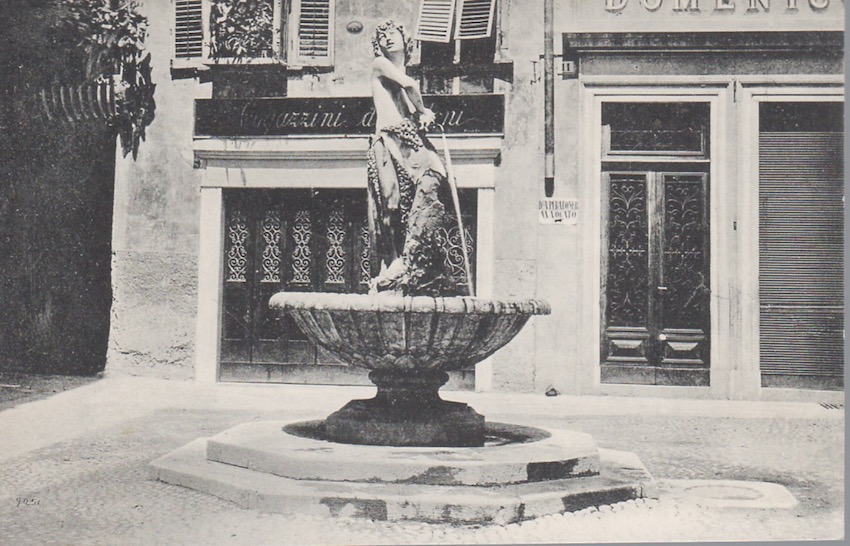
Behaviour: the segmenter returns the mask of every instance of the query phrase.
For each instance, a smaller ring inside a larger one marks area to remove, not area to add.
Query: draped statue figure
[[[413,44],[401,25],[388,21],[377,27],[372,40],[375,58],[372,65],[371,85],[376,117],[376,129],[368,154],[368,208],[373,264],[380,271],[371,284],[371,292],[386,291],[406,295],[450,296],[460,294],[457,285],[451,279],[445,260],[445,242],[439,233],[450,225],[452,202],[446,169],[425,133],[428,126],[434,123],[435,114],[424,105],[418,83],[404,72]]]

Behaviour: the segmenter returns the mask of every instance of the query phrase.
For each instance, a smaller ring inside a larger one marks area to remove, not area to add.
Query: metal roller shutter
[[[793,131],[760,132],[759,158],[760,342],[762,385],[826,388],[843,388],[843,221],[843,131]]]

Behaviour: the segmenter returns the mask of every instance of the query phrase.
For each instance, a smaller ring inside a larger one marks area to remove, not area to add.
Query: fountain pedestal
[[[485,441],[485,419],[467,404],[442,400],[437,392],[448,380],[447,371],[467,369],[489,356],[514,338],[531,316],[550,314],[550,306],[542,300],[492,300],[469,297],[443,297],[281,292],[272,297],[270,306],[282,313],[289,313],[304,333],[314,342],[348,364],[370,370],[369,378],[377,387],[377,394],[373,399],[352,401],[325,419],[325,439],[334,442],[362,445],[428,447],[481,447]]]
[[[351,401],[322,421],[245,423],[207,439],[200,439],[150,463],[157,479],[217,495],[245,507],[274,512],[363,517],[376,520],[406,520],[465,523],[507,523],[657,494],[654,481],[635,454],[598,449],[590,434],[487,422],[467,404],[442,400],[437,391],[448,379],[447,371],[469,368],[512,340],[532,315],[549,314],[549,306],[540,300],[501,301],[472,298],[444,298],[295,293],[277,293],[270,306],[291,315],[309,338],[349,364],[370,369],[370,378],[377,387],[375,398]]]
[[[484,445],[485,435],[485,419],[467,404],[446,401],[439,397],[438,391],[448,380],[448,374],[442,371],[408,372],[375,370],[369,373],[369,378],[377,387],[377,395],[371,399],[353,400],[325,419],[325,438],[330,441],[349,444],[392,446],[455,447],[479,447]]]

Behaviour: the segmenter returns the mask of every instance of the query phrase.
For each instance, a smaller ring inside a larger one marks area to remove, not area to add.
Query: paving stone
[[[150,480],[145,469],[150,461],[198,437],[209,436],[240,423],[260,419],[305,418],[302,408],[288,412],[258,396],[256,405],[237,408],[196,407],[182,398],[172,402],[185,407],[158,411],[7,459],[0,466],[0,535],[4,544],[39,545],[45,544],[168,545],[231,544],[368,544],[529,543],[528,528],[521,525],[498,526],[494,541],[480,529],[432,524],[383,523],[357,519],[342,521],[319,517],[296,518],[247,510],[215,497]],[[563,415],[527,422],[505,413],[491,417],[504,421],[590,432],[601,446],[636,453],[654,476],[666,479],[753,480],[781,484],[799,501],[794,508],[770,509],[707,507],[671,498],[641,502],[598,519],[588,511],[553,518],[534,535],[537,543],[752,541],[838,539],[844,536],[844,423],[825,410],[830,419],[695,415],[624,415],[611,411],[606,415]],[[17,507],[14,499],[25,496],[40,500],[38,506]],[[219,389],[216,396],[226,398],[227,389]]]

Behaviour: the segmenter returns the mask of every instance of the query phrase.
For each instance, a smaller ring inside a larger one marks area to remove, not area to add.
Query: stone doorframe
[[[582,277],[586,279],[582,305],[589,320],[583,321],[580,339],[588,341],[581,346],[580,361],[590,363],[586,370],[585,382],[593,393],[632,395],[643,394],[658,396],[690,396],[703,397],[716,396],[724,384],[725,367],[733,360],[728,323],[732,312],[730,299],[720,294],[730,294],[734,247],[732,226],[735,218],[734,201],[728,194],[733,191],[728,136],[732,117],[732,88],[729,79],[701,79],[646,77],[600,77],[584,77],[580,82],[580,132],[583,136],[579,153],[579,200],[588,204],[587,221],[582,224]],[[600,376],[601,314],[600,303],[601,299],[602,225],[602,141],[601,110],[604,102],[702,102],[710,104],[709,186],[710,252],[710,387],[680,387],[602,384]],[[718,226],[730,226],[725,231]]]
[[[743,399],[804,399],[809,393],[779,393],[780,389],[761,389],[759,364],[758,233],[758,102],[768,100],[843,100],[843,79],[839,76],[588,76],[579,81],[579,130],[582,136],[579,152],[579,199],[588,204],[590,211],[581,227],[582,247],[582,275],[587,280],[581,304],[590,319],[582,322],[580,361],[596,364],[585,366],[583,382],[590,392],[619,395]],[[710,106],[710,192],[710,358],[710,387],[678,387],[601,384],[598,348],[601,342],[601,314],[599,308],[601,292],[601,215],[602,199],[601,104],[608,101],[629,102],[708,102]],[[820,391],[815,391],[810,396],[813,401]]]
[[[327,189],[366,188],[366,152],[368,148],[368,137],[302,137],[251,139],[196,139],[194,143],[195,166],[202,170],[200,189],[198,280],[198,299],[195,348],[195,380],[212,384],[219,380],[220,356],[220,338],[222,319],[222,293],[224,222],[223,190],[227,188]],[[460,189],[477,189],[477,223],[476,282],[477,296],[486,297],[492,296],[494,249],[493,241],[496,163],[501,151],[502,137],[498,135],[447,136],[455,174]],[[488,359],[476,367],[475,387],[478,391],[491,389],[492,368]]]

